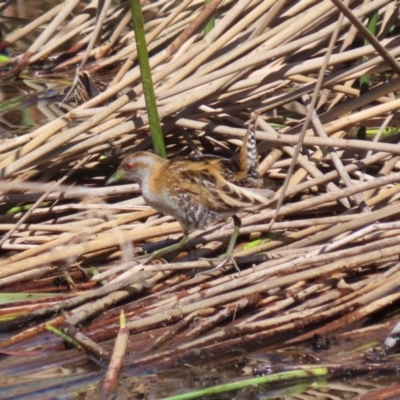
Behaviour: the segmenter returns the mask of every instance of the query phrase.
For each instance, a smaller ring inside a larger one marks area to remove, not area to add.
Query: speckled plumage
[[[242,182],[236,180],[237,171],[236,164],[230,160],[212,156],[193,156],[177,158],[172,160],[165,160],[152,153],[144,152],[139,152],[128,156],[123,160],[120,169],[124,178],[135,181],[140,185],[142,194],[147,204],[161,212],[172,216],[179,221],[185,232],[197,229],[202,229],[235,215],[239,212],[256,204],[260,205],[266,202],[265,198],[234,184]]]
[[[181,225],[185,236],[191,231],[197,229],[203,229],[234,216],[240,211],[254,208],[266,203],[273,194],[272,190],[264,189],[263,196],[251,189],[262,187],[263,181],[257,171],[257,156],[253,129],[249,128],[247,132],[237,160],[233,160],[210,155],[181,157],[169,160],[163,159],[153,153],[145,152],[139,152],[126,156],[122,162],[117,172],[118,178],[123,178],[137,182],[140,186],[143,197],[148,205],[165,214],[173,216]]]
[[[255,132],[255,128],[252,122],[249,125],[240,150],[237,165],[238,172],[236,176],[238,183],[246,187],[250,187],[263,188],[263,180],[260,176],[257,170],[258,164],[258,158],[256,145]]]

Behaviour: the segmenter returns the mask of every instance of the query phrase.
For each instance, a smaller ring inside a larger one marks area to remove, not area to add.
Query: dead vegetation
[[[67,102],[57,111],[60,116],[30,132],[0,142],[1,205],[1,232],[0,287],[3,292],[53,293],[49,298],[3,305],[1,314],[15,317],[1,322],[2,331],[19,331],[0,342],[1,348],[27,346],[51,325],[76,335],[73,327],[82,329],[89,340],[100,344],[115,338],[120,310],[124,309],[130,334],[130,365],[158,367],[219,357],[238,349],[250,349],[280,342],[280,346],[312,338],[315,333],[328,334],[352,330],[389,308],[393,311],[400,299],[400,228],[399,215],[400,148],[397,135],[400,81],[399,70],[400,36],[389,31],[398,20],[398,6],[391,0],[350,2],[351,13],[362,23],[375,11],[379,16],[376,44],[366,44],[359,27],[342,16],[333,1],[212,1],[210,7],[217,7],[217,26],[205,37],[198,25],[205,7],[202,1],[190,0],[177,2],[161,0],[144,5],[146,34],[158,104],[169,157],[196,151],[233,157],[251,115],[257,114],[260,172],[282,185],[294,158],[294,171],[286,187],[279,189],[269,208],[242,218],[243,226],[234,255],[241,270],[240,274],[228,266],[212,273],[198,274],[211,263],[200,258],[221,254],[232,231],[230,223],[192,234],[186,252],[150,266],[133,260],[134,255],[166,245],[165,238],[180,238],[179,224],[144,205],[136,184],[104,187],[105,179],[113,173],[122,155],[137,150],[151,150],[148,123],[127,3],[107,8],[102,28],[102,40],[95,43],[85,68],[99,82],[108,83],[100,95],[77,107]],[[77,63],[81,63],[95,27],[94,2],[69,17],[79,1],[65,1],[29,25],[5,38],[0,44],[12,46],[38,28],[42,32],[25,53],[15,56],[0,72],[4,80],[22,73],[46,79],[62,76],[72,81]],[[360,93],[360,77],[371,76],[370,90]],[[365,127],[371,140],[355,139],[359,127]],[[276,205],[280,197],[284,201],[276,216]],[[391,330],[391,323],[382,332],[382,338]],[[60,57],[59,46],[70,58]],[[100,358],[109,359],[106,349]],[[95,267],[100,274],[91,276]]]

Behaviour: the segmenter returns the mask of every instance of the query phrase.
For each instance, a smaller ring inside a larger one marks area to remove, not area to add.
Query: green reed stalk
[[[144,29],[144,25],[141,7],[140,0],[131,0],[132,19],[134,28],[137,51],[145,100],[147,110],[149,119],[149,123],[155,152],[161,157],[166,158],[166,151],[158,113],[152,79]]]

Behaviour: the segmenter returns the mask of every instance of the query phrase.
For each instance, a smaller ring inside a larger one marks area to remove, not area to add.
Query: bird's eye
[[[124,163],[123,168],[125,170],[131,170],[133,168],[133,164],[131,163]]]

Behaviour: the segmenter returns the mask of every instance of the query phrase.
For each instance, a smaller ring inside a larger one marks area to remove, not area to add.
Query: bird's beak
[[[111,176],[110,176],[106,182],[106,185],[108,185],[112,183],[114,183],[118,181],[122,178],[122,173],[118,170]]]

